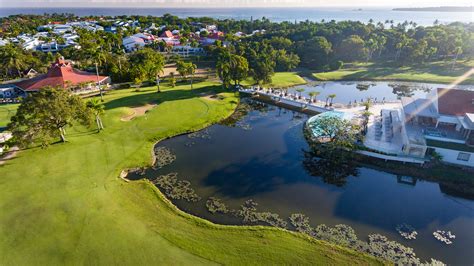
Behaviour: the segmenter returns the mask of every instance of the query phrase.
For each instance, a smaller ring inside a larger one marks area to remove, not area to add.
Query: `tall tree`
[[[26,69],[27,65],[27,57],[22,49],[12,44],[8,44],[4,46],[0,46],[0,61],[3,69],[4,69],[6,77],[21,77],[22,71]]]
[[[345,61],[355,61],[364,60],[367,56],[368,52],[364,41],[360,36],[356,35],[352,35],[343,40],[337,49],[337,53],[340,58]]]
[[[90,100],[89,100],[86,105],[90,110],[95,117],[95,120],[97,125],[98,131],[100,131],[104,129],[104,127],[100,116],[104,114],[105,112],[105,105],[103,104],[102,103],[99,98],[94,98]]]
[[[56,137],[65,143],[66,139],[66,127],[71,125],[75,122],[84,125],[89,126],[91,121],[91,114],[81,98],[61,88],[55,88],[47,87],[42,89],[38,92],[25,98],[20,105],[16,114],[11,118],[11,122],[8,126],[18,144],[23,147],[35,144],[40,144],[44,147],[50,144]]]
[[[299,42],[297,46],[297,52],[301,60],[301,64],[306,67],[314,69],[319,68],[325,65],[329,62],[329,56],[332,51],[332,44],[325,37],[321,36],[317,36],[308,40]]]
[[[193,87],[193,78],[197,67],[194,63],[190,62],[178,61],[177,64],[177,70],[183,78],[183,79],[187,79],[188,76],[191,76],[191,90]]]
[[[129,59],[130,63],[133,67],[131,73],[132,71],[132,78],[143,80],[156,80],[156,76],[163,70],[164,64],[164,60],[163,56],[159,53],[150,48],[146,48],[139,50],[130,55]]]
[[[229,71],[230,79],[233,80],[235,85],[238,85],[243,80],[247,77],[249,69],[248,62],[246,58],[242,56],[231,54],[229,58]]]
[[[216,64],[216,71],[219,78],[222,82],[224,88],[225,88],[229,87],[232,79],[231,80],[230,67],[230,53],[227,51],[223,51],[225,52],[220,53]]]

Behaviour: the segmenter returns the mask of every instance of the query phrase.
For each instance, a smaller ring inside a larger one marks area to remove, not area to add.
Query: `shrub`
[[[344,64],[343,61],[339,60],[337,61],[335,61],[331,62],[329,66],[330,70],[335,71],[333,70],[338,70],[342,68]]]

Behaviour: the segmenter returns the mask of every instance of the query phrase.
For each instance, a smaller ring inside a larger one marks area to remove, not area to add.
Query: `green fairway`
[[[276,72],[272,77],[272,82],[268,84],[265,84],[265,86],[272,87],[279,87],[281,88],[294,86],[299,85],[306,84],[306,81],[296,73],[294,72]],[[248,79],[242,82],[243,87],[244,86],[250,86],[255,84],[255,81],[251,78]]]
[[[146,181],[127,182],[119,178],[120,171],[127,168],[150,165],[152,145],[158,140],[203,127],[220,120],[232,113],[238,102],[238,96],[231,92],[222,92],[219,84],[199,83],[192,92],[187,84],[170,89],[163,86],[161,93],[156,93],[156,88],[142,89],[139,93],[132,90],[112,91],[105,96],[107,110],[103,118],[105,130],[100,133],[80,127],[68,129],[69,143],[53,145],[47,149],[36,148],[23,151],[0,167],[0,265],[139,265],[258,264],[332,264],[381,264],[377,260],[362,254],[312,239],[304,235],[269,227],[245,227],[216,225],[181,212],[168,202],[152,184]],[[147,104],[158,104],[141,116],[137,116],[128,122],[121,119],[137,111],[133,109]],[[218,91],[223,97],[222,101],[202,97]]]
[[[8,126],[7,125],[10,121],[11,115],[12,117],[15,113],[17,108],[18,108],[18,104],[9,104],[7,105],[0,105],[0,128],[4,127]]]
[[[333,80],[382,80],[405,81],[411,81],[437,83],[441,83],[448,84],[453,82],[460,76],[461,76],[474,67],[474,61],[459,61],[452,69],[452,61],[443,61],[413,66],[397,67],[386,65],[367,63],[349,65],[340,70],[327,72],[314,73],[313,76],[318,80],[324,81]],[[474,76],[471,76],[461,84],[474,84]]]

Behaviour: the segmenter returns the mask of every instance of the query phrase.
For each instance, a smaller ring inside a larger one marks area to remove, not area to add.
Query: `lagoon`
[[[319,100],[325,101],[328,96],[332,94],[337,95],[334,99],[334,103],[348,104],[355,101],[360,102],[361,100],[366,101],[368,97],[373,100],[382,101],[382,100],[391,101],[400,100],[401,97],[407,97],[424,98],[433,90],[439,88],[445,88],[449,85],[442,84],[410,82],[360,81],[330,81],[326,82],[309,82],[309,84],[292,87],[287,90],[292,93],[297,93],[295,89],[300,88],[304,89],[303,95],[307,97],[311,91],[321,92],[317,98]],[[470,85],[459,85],[455,88],[474,90],[474,86]],[[368,87],[363,88],[361,87],[357,88],[358,85],[364,85]]]
[[[229,215],[208,213],[205,205],[208,197],[218,197],[232,209],[237,209],[245,200],[252,199],[259,204],[257,210],[275,212],[285,219],[293,213],[302,213],[308,216],[313,227],[323,223],[328,225],[347,224],[354,228],[359,238],[365,240],[368,234],[379,233],[391,239],[413,248],[418,256],[425,260],[433,258],[452,264],[472,265],[474,261],[472,253],[474,246],[474,201],[444,192],[438,183],[397,176],[390,173],[365,167],[359,167],[353,174],[341,179],[333,180],[312,174],[304,164],[306,152],[309,148],[303,134],[303,125],[308,116],[277,107],[250,101],[251,110],[235,123],[214,125],[196,134],[184,135],[160,142],[156,146],[169,148],[177,157],[174,162],[160,169],[145,169],[144,175],[130,174],[131,179],[145,178],[153,179],[160,175],[177,172],[180,179],[190,180],[191,186],[202,199],[193,203],[182,200],[172,201],[180,208],[190,213],[220,224],[242,224],[241,220]],[[417,230],[418,236],[416,240],[405,240],[395,231],[396,226],[403,223],[409,224]],[[431,234],[438,229],[452,231],[457,237],[452,245],[446,245],[436,240]],[[415,181],[410,184],[406,180]]]

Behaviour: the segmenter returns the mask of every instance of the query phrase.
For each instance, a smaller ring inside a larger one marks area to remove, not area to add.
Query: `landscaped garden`
[[[105,96],[106,111],[102,118],[105,128],[101,133],[79,126],[68,128],[68,142],[52,145],[45,149],[35,148],[22,151],[1,166],[0,193],[0,251],[2,263],[15,265],[38,264],[207,264],[213,263],[228,264],[379,264],[380,262],[368,256],[312,239],[302,234],[292,233],[278,228],[262,227],[219,226],[181,212],[168,201],[159,190],[148,181],[128,182],[118,177],[122,169],[151,166],[152,145],[158,140],[205,127],[230,115],[240,100],[234,92],[223,91],[218,83],[197,83],[192,91],[187,84],[172,89],[162,86],[162,93],[157,93],[155,87],[112,91]],[[137,112],[139,107],[154,105],[143,112]],[[7,121],[9,116],[2,113],[1,122]],[[222,96],[214,98],[206,97],[215,94]]]

